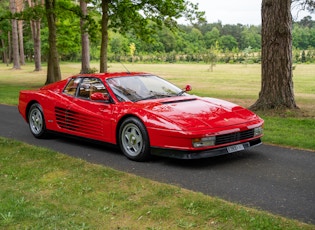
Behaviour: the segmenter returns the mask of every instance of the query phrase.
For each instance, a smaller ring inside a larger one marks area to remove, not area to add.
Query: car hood
[[[204,98],[192,96],[185,96],[183,97],[179,97],[163,99],[158,102],[147,103],[141,102],[145,104],[144,109],[148,112],[160,118],[167,122],[167,127],[171,129],[192,130],[198,130],[227,127],[250,122],[258,119],[257,115],[250,111],[240,106],[226,101],[213,98]]]

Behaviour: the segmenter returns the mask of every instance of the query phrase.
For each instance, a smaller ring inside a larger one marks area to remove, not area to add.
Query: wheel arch
[[[40,105],[40,109],[43,110],[41,105],[40,104],[37,100],[31,100],[27,105],[25,113],[25,115],[27,123],[29,122],[29,116],[28,115],[30,111],[31,106],[36,103],[38,103]]]
[[[126,119],[131,118],[135,118],[139,120],[144,126],[146,128],[149,140],[150,143],[150,137],[146,126],[144,121],[138,116],[134,114],[125,114],[125,115],[121,117],[117,123],[115,133],[115,141],[117,145],[119,141],[119,131],[122,124]]]
[[[132,115],[126,115],[121,118],[117,124],[116,131],[117,144],[121,151],[128,159],[141,162],[146,161],[151,158],[151,147],[149,133],[144,121],[136,115],[130,114]]]

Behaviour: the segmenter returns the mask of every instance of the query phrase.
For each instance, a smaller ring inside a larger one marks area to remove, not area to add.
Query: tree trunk
[[[41,61],[41,45],[40,34],[40,30],[41,20],[39,19],[35,20],[31,20],[30,24],[31,28],[32,39],[34,44],[34,54],[35,70],[33,71],[38,71],[42,70]],[[32,2],[32,0],[28,0],[29,7],[33,7],[37,4],[34,2]],[[42,2],[38,4],[40,4],[44,5],[44,3]]]
[[[24,45],[23,27],[23,22],[22,20],[18,20],[18,31],[19,43],[20,61],[21,65],[25,65]],[[15,0],[16,6],[16,12],[19,13],[23,11],[24,7],[24,5],[23,0]]]
[[[8,57],[7,53],[7,49],[5,47],[5,43],[4,39],[1,39],[2,49],[3,49],[2,54],[2,59],[3,63],[7,63]]]
[[[8,60],[8,48],[6,47],[5,40],[3,39],[1,39],[1,48],[2,52],[1,50],[2,56],[2,62],[7,64]],[[1,37],[5,36],[2,30],[0,28],[0,37]]]
[[[55,0],[45,0],[46,12],[47,19],[49,31],[49,35],[48,39],[49,45],[47,73],[46,83],[44,84],[48,84],[61,80],[61,74],[60,70],[58,54],[56,40],[56,33],[55,15],[54,11],[55,5]]]
[[[12,59],[12,49],[11,34],[9,30],[8,32],[8,53],[7,66],[8,66]]]
[[[32,32],[33,36],[32,34],[34,45],[34,54],[35,70],[33,71],[38,71],[42,70],[41,61],[41,51],[40,28],[40,24],[41,26],[40,20],[36,20],[31,22]]]
[[[108,43],[108,22],[109,18],[108,14],[109,0],[102,0],[102,30],[101,28],[102,34],[101,48],[100,55],[100,73],[104,73],[108,71],[107,63]]]
[[[20,68],[19,50],[18,33],[17,21],[16,19],[12,19],[12,44],[13,56],[12,54],[13,62],[13,69],[20,69],[21,67]],[[10,10],[12,14],[16,13],[15,1],[14,0],[10,0]]]
[[[85,0],[80,0],[80,5],[83,17],[80,21],[81,35],[81,41],[82,49],[81,54],[82,52],[81,69],[81,73],[89,73],[90,71],[90,62],[89,43],[89,36],[86,30],[86,20],[85,18],[87,14],[87,4]]]
[[[19,20],[18,21],[18,27],[19,47],[20,61],[21,65],[25,65],[25,59],[24,48],[24,44],[23,39],[24,41],[23,30],[23,21]]]
[[[292,74],[292,31],[291,0],[262,0],[262,8],[261,12],[262,16],[262,74],[261,89],[258,100],[250,108],[254,110],[263,110],[287,108],[292,109],[297,108],[294,96]]]

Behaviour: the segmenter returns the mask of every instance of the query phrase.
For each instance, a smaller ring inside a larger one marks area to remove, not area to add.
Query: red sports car
[[[29,125],[31,133],[37,138],[44,138],[48,132],[57,132],[118,145],[127,158],[137,161],[146,161],[151,154],[183,159],[205,158],[240,151],[261,144],[261,138],[263,134],[263,120],[252,112],[242,107],[229,102],[213,98],[205,98],[187,94],[191,89],[189,85],[183,90],[163,79],[152,74],[136,72],[120,73],[80,74],[43,87],[38,90],[24,90],[20,92],[18,110]]]

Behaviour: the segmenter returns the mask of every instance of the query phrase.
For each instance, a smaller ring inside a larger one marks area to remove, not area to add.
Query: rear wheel
[[[43,138],[45,137],[47,133],[44,116],[42,111],[42,107],[37,103],[36,103],[31,106],[28,114],[28,118],[30,130],[33,135],[37,138]]]
[[[150,148],[149,139],[146,128],[140,120],[134,117],[130,117],[123,121],[120,127],[119,132],[119,147],[126,157],[132,160],[139,161],[145,161],[149,159],[150,155]]]

